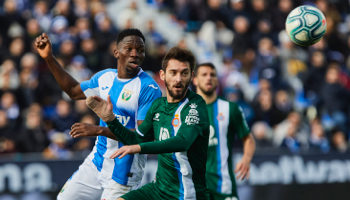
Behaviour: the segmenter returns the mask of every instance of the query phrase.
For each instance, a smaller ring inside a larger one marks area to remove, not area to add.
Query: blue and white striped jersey
[[[81,88],[86,96],[99,96],[106,100],[109,94],[113,105],[113,111],[119,121],[126,127],[130,129],[134,129],[137,128],[137,120],[144,120],[145,116],[153,101],[159,97],[161,97],[161,90],[155,81],[146,73],[142,69],[133,79],[119,79],[117,76],[117,69],[107,69],[97,73],[89,80],[85,81],[80,84]],[[136,155],[128,155],[120,159],[118,158],[110,159],[111,154],[124,145],[122,143],[104,136],[98,136],[94,147],[89,156],[92,161],[96,166],[98,170],[102,172],[106,178],[111,178],[120,184],[125,185],[134,185],[140,183],[143,175],[143,170],[146,160],[146,155],[134,154]],[[100,126],[107,127],[106,123],[100,120]]]

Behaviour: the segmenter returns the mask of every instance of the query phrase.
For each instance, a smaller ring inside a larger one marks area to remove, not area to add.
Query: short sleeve
[[[98,72],[92,76],[89,80],[84,81],[80,83],[80,86],[86,97],[93,96],[100,96],[99,91],[99,78],[104,74],[108,72],[116,73],[114,72],[117,70],[113,69],[105,69],[107,70],[103,70],[99,72]]]
[[[139,98],[139,106],[137,114],[137,120],[144,120],[146,116],[147,112],[151,106],[154,101],[154,100],[158,99],[162,95],[161,91],[159,87],[156,83],[152,82],[148,82],[150,83],[146,83],[144,87],[141,90],[141,92]]]

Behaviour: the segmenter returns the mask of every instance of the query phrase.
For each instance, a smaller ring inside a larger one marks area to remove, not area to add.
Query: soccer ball
[[[285,25],[286,27],[286,31],[292,41],[297,44],[303,46],[308,46],[313,44],[319,41],[326,32],[326,21],[325,17],[321,11],[315,7],[307,5],[303,5],[296,8],[291,11],[287,17]]]

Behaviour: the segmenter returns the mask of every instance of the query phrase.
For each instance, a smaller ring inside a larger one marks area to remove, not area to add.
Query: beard
[[[184,97],[190,83],[190,81],[189,81],[184,85],[185,86],[181,88],[183,89],[181,92],[177,93],[173,92],[170,87],[168,83],[166,82],[168,81],[164,81],[165,84],[168,92],[169,92],[169,95],[174,99],[179,100],[183,98]],[[184,86],[181,84],[180,82],[181,86]]]
[[[196,89],[198,89],[207,96],[212,96],[215,91],[216,91],[216,87],[214,87],[211,89],[207,89],[207,90],[199,85],[198,84],[198,88]]]

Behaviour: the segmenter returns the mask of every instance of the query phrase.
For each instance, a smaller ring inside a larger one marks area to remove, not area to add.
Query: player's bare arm
[[[44,59],[47,64],[49,69],[55,78],[62,90],[66,92],[70,97],[71,98],[76,100],[80,99],[84,99],[86,98],[83,92],[80,87],[80,84],[71,76],[63,69],[57,61],[52,52],[52,46],[49,38],[47,34],[43,33],[36,38],[34,42],[34,47],[40,56]]]
[[[236,166],[235,173],[237,173],[237,178],[241,180],[248,179],[249,177],[250,164],[255,151],[255,141],[252,135],[250,134],[243,138],[243,151],[244,151],[242,159],[238,162]]]
[[[117,140],[117,139],[113,133],[112,133],[108,127],[103,127],[95,125],[83,123],[76,123],[72,125],[71,130],[69,134],[74,138],[92,136],[99,136],[99,135],[108,137],[112,139]]]

